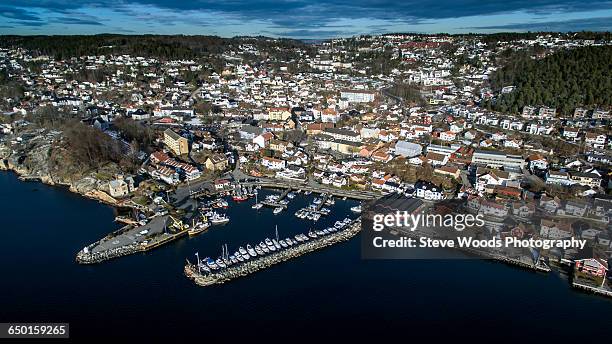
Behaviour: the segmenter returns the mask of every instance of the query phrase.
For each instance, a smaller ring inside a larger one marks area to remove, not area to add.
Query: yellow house
[[[166,129],[164,132],[164,142],[167,147],[176,155],[181,155],[189,153],[189,148],[187,139],[179,135],[171,129]]]
[[[228,165],[228,161],[226,157],[222,154],[214,154],[210,156],[206,160],[205,164],[207,169],[214,171],[221,171],[226,169]]]

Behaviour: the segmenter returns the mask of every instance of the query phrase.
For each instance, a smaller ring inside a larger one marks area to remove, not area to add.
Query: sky
[[[612,1],[582,0],[410,0],[397,1],[377,0],[196,0],[185,1],[173,0],[0,0],[0,34],[38,35],[43,34],[95,34],[99,33],[215,35],[225,37],[258,35],[302,39],[316,39],[402,32],[433,33],[483,33],[517,31],[612,31]]]

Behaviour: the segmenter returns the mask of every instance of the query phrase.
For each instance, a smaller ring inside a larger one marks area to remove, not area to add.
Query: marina
[[[239,277],[245,276],[279,263],[301,256],[308,253],[349,239],[356,235],[361,229],[360,219],[352,220],[347,218],[342,221],[337,221],[334,226],[321,230],[311,231],[307,234],[298,234],[293,238],[288,238],[279,240],[267,238],[253,249],[248,245],[246,250],[241,246],[237,252],[230,256],[225,249],[224,256],[216,259],[208,258],[201,260],[198,253],[196,253],[196,263],[192,264],[188,259],[184,271],[186,276],[191,279],[199,286],[207,286],[224,283]]]
[[[325,205],[329,207],[335,204],[333,198],[324,193],[317,196],[295,192],[290,189],[281,189],[280,193],[275,191],[276,189],[263,189],[259,186],[250,185],[245,187],[239,186],[219,197],[198,197],[198,206],[195,212],[191,214],[186,218],[178,218],[171,215],[155,216],[147,221],[142,219],[140,223],[134,221],[118,230],[109,234],[97,241],[88,245],[77,253],[76,260],[79,264],[94,264],[129,255],[148,251],[187,236],[191,238],[198,236],[214,227],[226,226],[232,219],[226,212],[231,208],[254,199],[254,203],[249,206],[253,210],[257,211],[264,207],[272,208],[272,213],[275,217],[290,207],[290,203],[296,199],[298,194],[308,198],[312,198],[312,202],[309,206],[311,210],[309,219],[316,221],[322,216],[330,214],[331,209],[322,207]],[[260,195],[265,201],[258,202]]]
[[[142,340],[143,334],[126,330],[126,318],[137,322],[145,318],[149,327],[169,327],[171,335],[152,333],[157,338],[176,340],[176,333],[204,325],[225,336],[235,330],[238,322],[243,333],[287,337],[300,333],[313,333],[313,323],[320,324],[317,333],[350,333],[356,327],[401,326],[409,321],[426,333],[439,330],[439,324],[432,324],[430,319],[438,319],[441,313],[458,320],[449,323],[449,331],[460,331],[468,323],[484,323],[483,335],[495,335],[515,319],[525,315],[525,309],[529,309],[529,319],[538,323],[537,330],[528,326],[519,332],[522,337],[546,330],[571,339],[576,330],[558,324],[580,321],[581,317],[575,310],[582,309],[592,315],[591,324],[605,329],[612,310],[610,300],[577,291],[553,273],[535,274],[509,266],[478,260],[428,260],[427,252],[418,260],[361,260],[359,233],[352,239],[265,269],[222,285],[200,288],[191,280],[184,277],[185,257],[195,263],[194,252],[219,254],[224,243],[247,247],[246,243],[258,243],[265,237],[272,238],[276,225],[282,238],[308,232],[308,225],[295,226],[294,212],[311,203],[313,195],[296,194],[286,211],[274,217],[270,209],[251,210],[253,200],[221,208],[231,219],[226,226],[212,226],[194,238],[185,236],[172,243],[148,252],[131,255],[102,264],[83,266],[74,263],[75,250],[91,242],[92,237],[102,237],[123,226],[113,221],[117,215],[110,206],[76,196],[60,188],[46,186],[35,182],[21,182],[13,175],[0,173],[0,184],[8,197],[0,197],[0,202],[5,212],[3,229],[18,228],[4,231],[5,240],[0,241],[0,255],[4,261],[18,261],[22,264],[4,264],[3,275],[12,277],[3,280],[0,296],[7,322],[8,316],[26,319],[28,315],[43,312],[46,319],[63,319],[76,331],[109,332],[134,340]],[[350,208],[357,205],[356,201],[337,199],[331,213],[317,222],[316,228],[325,228],[346,217],[356,217]],[[381,304],[385,304],[388,317],[383,320],[370,316],[381,310]],[[39,209],[39,216],[29,216],[21,203]],[[340,321],[347,313],[360,315],[349,323]],[[122,317],[108,316],[117,310],[116,304],[121,304]],[[411,295],[409,304],[396,302]],[[433,299],[443,299],[444,305],[432,304]],[[490,315],[496,313],[502,318],[493,322]],[[268,326],[280,322],[288,323],[284,327]],[[274,192],[261,189],[261,197]],[[474,305],[474,296],[483,302]],[[333,302],[336,307],[320,307]],[[65,216],[67,209],[73,209],[70,216]],[[294,300],[288,309],[286,300]],[[243,322],[247,313],[251,321]],[[419,317],[414,316],[415,309],[419,310]]]

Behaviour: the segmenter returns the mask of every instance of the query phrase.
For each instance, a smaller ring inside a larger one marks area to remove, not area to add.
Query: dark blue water
[[[267,341],[343,338],[396,338],[408,340],[417,337],[452,339],[463,337],[484,340],[575,338],[588,342],[608,338],[612,315],[612,301],[571,290],[566,282],[553,274],[542,275],[496,263],[474,260],[441,261],[437,260],[361,261],[359,238],[328,248],[221,286],[199,288],[183,276],[184,261],[198,251],[201,257],[220,254],[222,244],[226,242],[232,251],[238,246],[258,242],[266,236],[273,237],[276,224],[281,235],[307,231],[311,223],[294,218],[293,212],[308,202],[303,195],[292,202],[290,210],[274,217],[268,208],[257,212],[250,209],[251,201],[231,207],[228,212],[232,222],[192,238],[186,238],[147,253],[130,256],[92,266],[76,265],[74,255],[84,246],[116,228],[113,209],[58,188],[31,182],[21,182],[13,174],[2,172],[0,176],[0,208],[2,237],[0,243],[0,322],[70,322],[72,338],[114,337],[145,338],[192,338],[196,340],[226,339],[249,337]],[[343,218],[354,203],[338,201],[334,210]],[[317,229],[327,224],[319,222]]]

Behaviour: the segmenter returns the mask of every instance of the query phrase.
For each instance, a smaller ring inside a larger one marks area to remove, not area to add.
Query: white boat
[[[257,203],[251,206],[253,207],[250,208],[257,210],[261,209],[263,206],[263,204],[261,203]]]
[[[257,256],[257,252],[249,245],[251,244],[247,244],[247,250],[248,254],[252,256],[252,257],[256,257]]]
[[[221,215],[215,212],[209,217],[211,224],[216,225],[224,224],[228,222],[229,222],[229,218],[225,215]]]
[[[296,195],[292,192],[289,192],[286,197],[290,199],[293,199],[295,196]]]
[[[204,231],[208,228],[210,227],[210,225],[208,221],[204,222],[200,222],[196,223],[194,227],[193,227],[188,230],[188,235],[190,236],[194,236]]]
[[[357,206],[352,207],[349,209],[353,212],[357,213],[361,213],[362,210],[361,205],[357,205]]]
[[[276,239],[272,239],[273,245],[274,243],[275,248],[280,250],[282,248],[280,244]]]
[[[281,211],[282,213],[283,208],[282,207],[279,207],[275,208],[273,212],[275,216],[276,215],[280,213]]]

